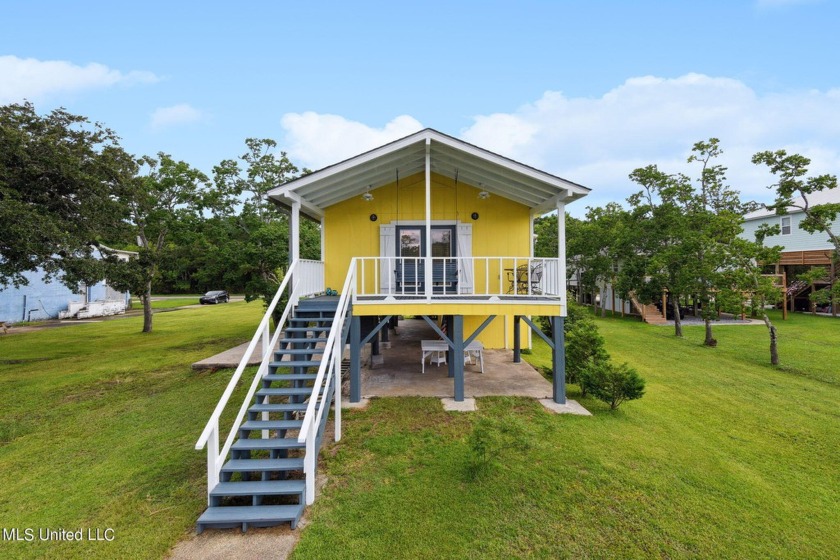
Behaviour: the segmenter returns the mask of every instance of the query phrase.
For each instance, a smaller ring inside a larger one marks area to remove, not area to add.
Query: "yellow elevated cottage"
[[[263,526],[289,521],[295,527],[305,503],[313,503],[317,456],[330,407],[335,402],[335,438],[341,438],[340,390],[342,375],[349,374],[351,402],[361,399],[360,352],[365,343],[377,340],[399,316],[424,317],[451,356],[461,356],[480,335],[484,348],[511,348],[516,362],[524,340],[519,325],[524,321],[553,348],[553,401],[565,404],[565,365],[562,324],[566,312],[565,205],[588,194],[589,189],[430,129],[426,129],[271,189],[268,196],[290,214],[290,269],[196,448],[208,448],[208,508],[197,527]],[[227,439],[220,449],[218,421],[251,353],[261,347],[262,362]],[[558,211],[558,259],[534,258],[534,218],[553,211]],[[321,224],[321,261],[299,259],[299,220],[308,218]],[[455,402],[464,400],[464,364],[462,359],[447,359]],[[552,336],[542,334],[529,318],[537,315],[553,317]],[[287,293],[289,297],[281,320],[272,333],[269,316]],[[306,480],[291,480],[285,473],[303,469]],[[230,501],[244,497],[251,505],[229,505]],[[349,367],[341,365],[349,348]],[[289,496],[300,496],[296,504],[289,505]]]

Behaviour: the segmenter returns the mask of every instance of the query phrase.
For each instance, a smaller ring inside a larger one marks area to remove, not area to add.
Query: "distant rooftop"
[[[811,207],[819,204],[834,203],[840,203],[840,188],[816,192],[807,196],[808,202]],[[761,209],[745,214],[743,219],[748,220],[758,219],[777,214],[774,210],[768,210],[766,207]],[[802,211],[798,208],[794,207],[789,207],[787,213],[797,213]],[[797,205],[804,205],[802,197],[798,197],[792,200]]]

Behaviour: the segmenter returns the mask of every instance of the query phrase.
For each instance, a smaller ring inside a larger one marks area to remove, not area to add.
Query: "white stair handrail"
[[[326,397],[332,383],[335,394],[335,438],[338,442],[341,433],[340,404],[341,381],[340,376],[343,353],[343,337],[344,323],[355,292],[355,282],[356,258],[350,264],[329,335],[324,350],[299,434],[297,442],[305,444],[304,471],[306,479],[306,493],[305,498],[307,505],[313,504],[315,497],[315,475],[318,451],[316,444],[320,424],[324,414],[328,411],[328,401]],[[319,400],[319,395],[324,395]]]
[[[317,397],[324,382],[324,377],[330,358],[333,357],[336,337],[341,335],[343,324],[343,318],[347,312],[347,308],[352,299],[352,294],[355,276],[355,257],[351,262],[338,304],[335,317],[339,320],[333,323],[325,348],[325,353],[322,357],[313,387],[313,391],[308,404],[298,438],[299,443],[305,443],[309,431],[314,423],[316,411]]]
[[[215,446],[218,450],[218,427],[219,419],[224,410],[256,347],[262,337],[266,342],[269,336],[264,336],[268,331],[272,314],[289,282],[298,267],[299,262],[296,258],[289,268],[282,282],[270,304],[260,324],[250,342],[242,358],[195,446],[195,450],[201,450],[206,446],[211,435],[215,432],[216,436]],[[263,362],[266,355],[270,355],[273,347],[269,345],[263,349]],[[284,321],[277,325],[276,334],[280,332]],[[294,295],[289,301],[293,301]]]

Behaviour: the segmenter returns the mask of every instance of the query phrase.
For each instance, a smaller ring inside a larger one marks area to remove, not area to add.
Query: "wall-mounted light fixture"
[[[488,199],[491,196],[489,192],[485,191],[481,191],[480,193],[479,191],[478,197],[479,199],[484,200]]]
[[[471,218],[474,220],[478,220],[479,216],[480,215],[476,212],[474,212],[471,214]]]

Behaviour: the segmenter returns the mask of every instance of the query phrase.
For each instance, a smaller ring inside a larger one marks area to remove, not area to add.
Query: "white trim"
[[[587,195],[590,189],[430,129],[423,130],[269,190],[269,197],[282,200],[292,200],[292,196],[305,197],[310,201],[300,200],[308,213],[322,214],[325,207],[353,197],[373,181],[375,189],[385,184],[386,170],[393,169],[414,173],[424,170],[428,180],[432,170],[432,160],[445,166],[455,160],[455,168],[474,169],[470,173],[477,175],[488,174],[499,177],[485,185],[489,192],[526,204],[542,213],[550,211],[558,200],[571,201]],[[425,144],[425,163],[423,159],[423,144]],[[327,192],[334,195],[324,197]],[[295,193],[305,191],[305,195]]]
[[[562,316],[566,316],[566,277],[567,273],[566,266],[566,243],[565,220],[565,203],[557,201],[558,223],[558,254],[559,276],[558,281],[560,285],[561,297],[564,304],[562,308],[563,311]]]
[[[793,230],[792,225],[792,220],[790,216],[780,216],[779,222],[780,228],[780,235],[791,235]],[[788,222],[788,231],[786,232],[784,231],[785,227],[784,222],[786,219]]]
[[[291,262],[298,260],[300,251],[300,212],[301,202],[294,202],[291,209],[290,224],[290,252],[289,256]]]
[[[432,254],[431,225],[431,140],[428,136],[426,139],[425,158],[425,196],[426,254],[424,255],[427,259],[431,258]],[[432,286],[433,282],[433,268],[427,265],[424,270],[425,276],[424,282],[427,287]],[[431,300],[431,292],[429,292],[426,299]]]

